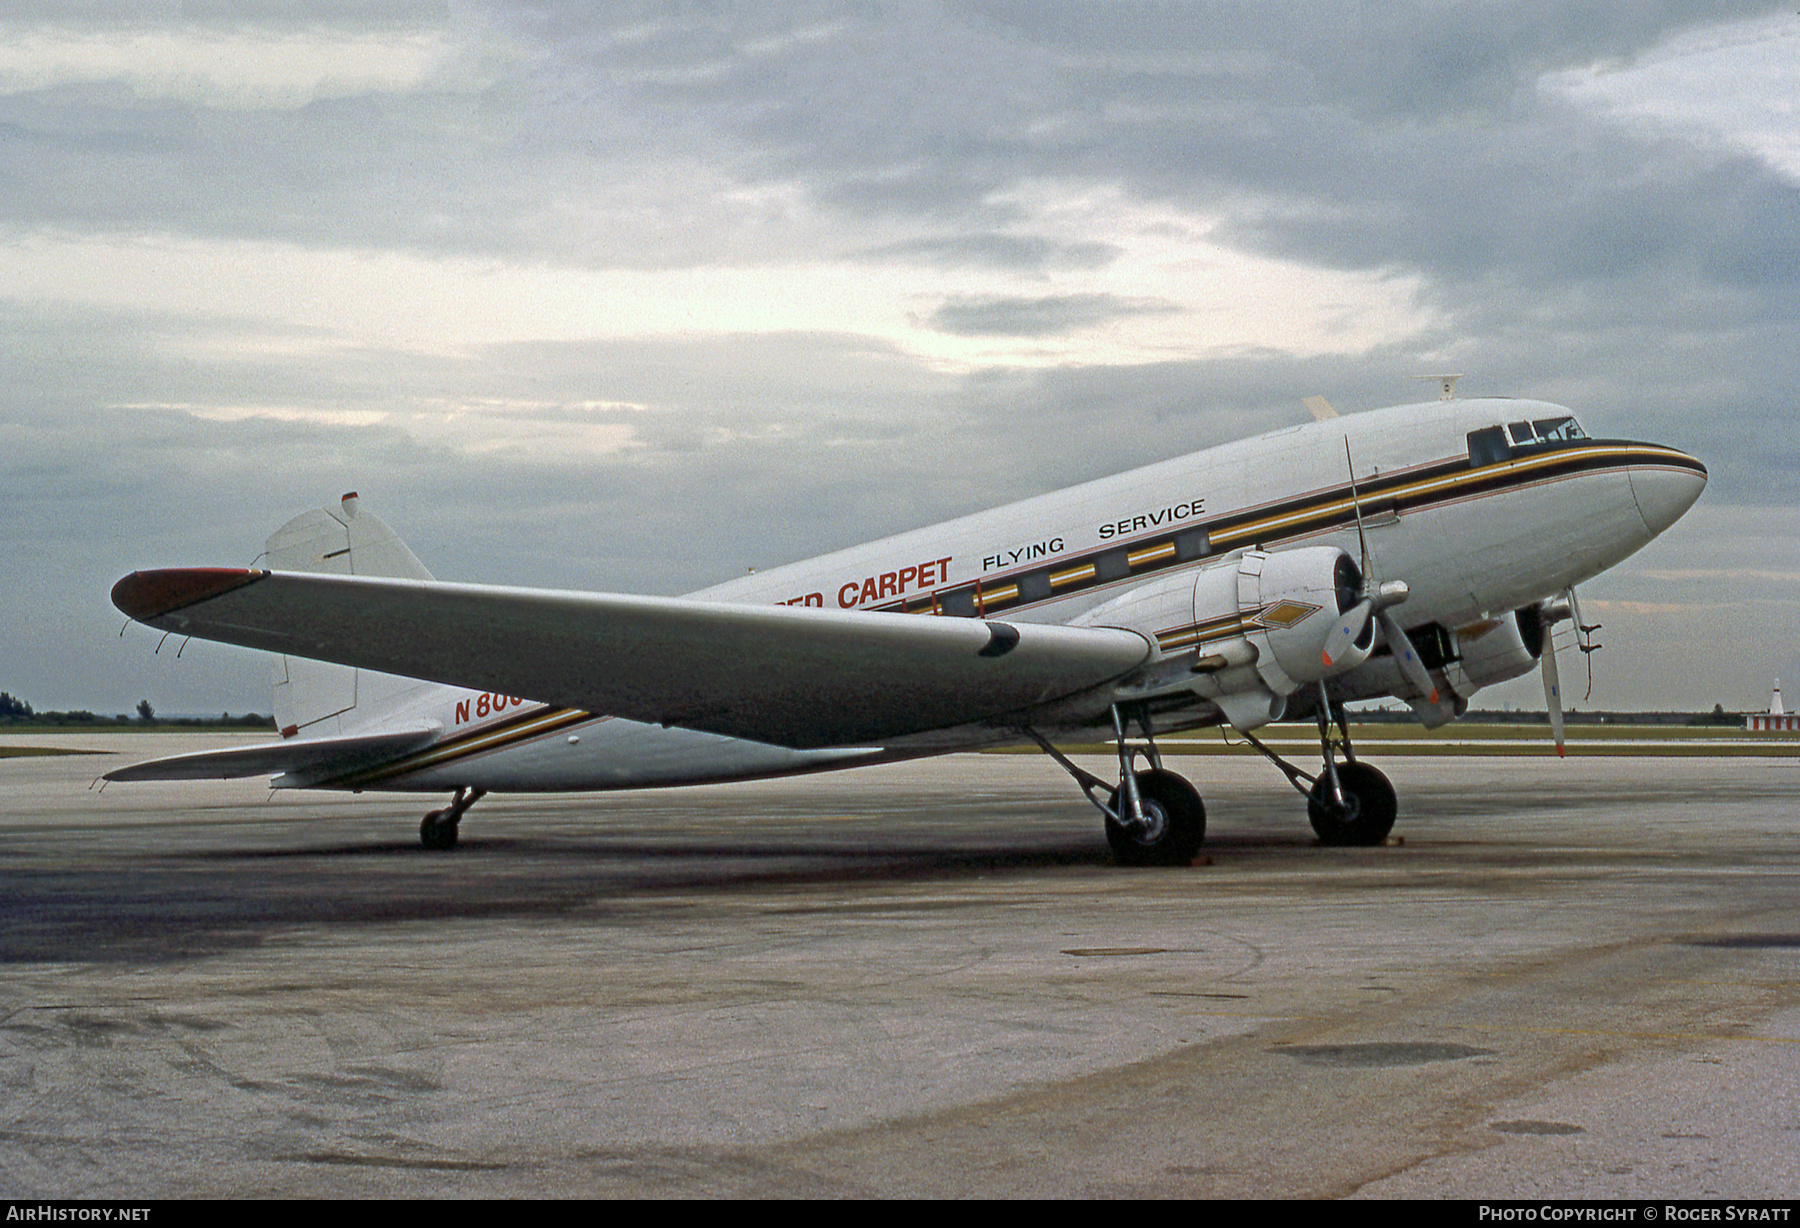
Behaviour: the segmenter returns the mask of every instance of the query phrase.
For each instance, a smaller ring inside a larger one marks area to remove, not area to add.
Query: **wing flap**
[[[104,780],[121,782],[225,779],[303,771],[324,771],[331,773],[373,766],[406,755],[435,741],[441,732],[436,726],[372,734],[284,741],[175,755],[146,761],[104,773]]]
[[[192,569],[133,573],[114,586],[113,602],[136,620],[179,633],[641,720],[799,748],[873,744],[917,732],[994,719],[1083,692],[1126,674],[1148,658],[1152,646],[1136,632],[930,616],[853,612],[348,576]]]

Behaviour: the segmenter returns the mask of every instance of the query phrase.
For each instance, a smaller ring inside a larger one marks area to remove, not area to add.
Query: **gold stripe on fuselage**
[[[370,783],[436,767],[474,755],[507,748],[560,732],[572,726],[604,718],[583,710],[547,707],[497,726],[463,734],[397,760],[366,769],[326,782],[335,787]]]

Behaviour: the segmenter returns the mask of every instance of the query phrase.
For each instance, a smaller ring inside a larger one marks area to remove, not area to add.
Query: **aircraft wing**
[[[1131,631],[958,618],[729,604],[684,599],[511,588],[354,576],[229,569],[180,569],[132,573],[114,586],[113,603],[136,620],[176,633],[504,694],[640,721],[701,730],[795,748],[876,744],[905,735],[1006,716],[1085,691],[1128,674],[1152,654],[1150,641]]]
[[[431,743],[442,733],[436,725],[374,734],[289,740],[169,756],[123,767],[103,774],[105,780],[119,782],[223,779],[320,769],[347,771],[388,761]]]

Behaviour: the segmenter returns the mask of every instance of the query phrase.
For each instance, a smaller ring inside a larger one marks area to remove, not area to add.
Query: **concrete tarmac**
[[[230,739],[113,734],[86,739],[111,755],[0,760],[0,1194],[8,1197],[361,1196],[1116,1196],[1795,1197],[1800,1188],[1800,765],[1793,759],[1402,758],[1383,764],[1401,792],[1400,846],[1345,851],[1314,846],[1299,798],[1260,760],[1176,758],[1207,799],[1209,866],[1129,871],[1110,866],[1096,813],[1042,756],[965,756],[783,781],[676,791],[486,798],[465,818],[461,848],[433,855],[416,843],[422,796],[269,793],[257,783],[86,787],[99,770]]]

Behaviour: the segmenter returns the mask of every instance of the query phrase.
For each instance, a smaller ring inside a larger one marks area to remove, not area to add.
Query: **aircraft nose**
[[[1705,488],[1708,478],[1707,470],[1697,459],[1668,448],[1672,463],[1631,467],[1629,472],[1630,486],[1641,516],[1652,534],[1659,534],[1676,522],[1696,501]]]

